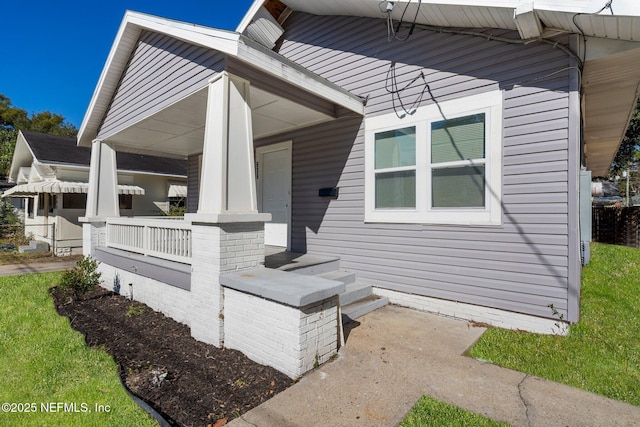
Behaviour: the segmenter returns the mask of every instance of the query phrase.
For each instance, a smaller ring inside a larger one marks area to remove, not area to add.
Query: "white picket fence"
[[[186,221],[179,217],[154,217],[150,218],[108,218],[107,223],[107,246],[148,256],[184,263],[191,264],[192,248],[192,242],[191,223]]]

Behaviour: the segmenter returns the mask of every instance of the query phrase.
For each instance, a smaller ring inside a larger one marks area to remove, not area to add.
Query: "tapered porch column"
[[[230,75],[226,72],[222,72],[209,82],[209,86],[203,154],[198,213],[203,214],[244,213],[257,213],[251,110],[249,104],[249,96],[250,82]]]
[[[85,217],[80,217],[79,221],[83,223],[83,254],[87,256],[93,256],[96,248],[106,245],[106,217],[119,216],[116,153],[112,146],[96,138],[92,143],[87,201]]]
[[[223,72],[209,82],[198,211],[184,216],[192,223],[192,258],[191,291],[192,303],[191,332],[193,338],[218,346],[224,341],[224,299],[219,277],[228,272],[256,268],[264,264],[264,222],[270,220],[270,214],[259,214],[257,209],[251,113],[249,102],[249,82]]]
[[[92,143],[91,157],[89,179],[89,186],[87,198],[86,215],[87,218],[94,218],[98,217],[102,218],[119,216],[116,152],[111,145],[100,140],[96,139]]]

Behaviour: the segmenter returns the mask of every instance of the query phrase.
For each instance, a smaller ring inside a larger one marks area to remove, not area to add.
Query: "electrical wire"
[[[419,28],[442,33],[447,33],[487,38],[489,40],[495,40],[509,43],[522,44],[532,43],[532,40],[511,39],[505,37],[495,36],[480,32],[461,30],[451,28],[434,26],[423,24],[418,24],[417,19],[422,0],[419,0],[417,9],[407,37],[398,39],[397,34],[404,23],[403,20],[409,4],[406,5],[400,20],[394,29],[392,14],[392,10],[387,9],[387,37],[389,42],[395,39],[401,41],[406,41],[412,34],[415,28]],[[550,45],[563,51],[578,61],[580,69],[582,68],[586,56],[584,51],[582,57],[567,46],[555,41],[542,38],[533,39],[533,41]],[[581,15],[597,15],[609,8],[613,16],[612,4],[614,0],[608,0],[606,4],[596,12],[590,13],[580,13],[573,15],[572,20],[574,24],[582,36],[586,44],[586,36],[583,30],[577,22],[576,18]],[[379,1],[379,8],[385,1]]]
[[[398,38],[397,34],[403,25],[408,26],[403,20],[408,7],[408,3],[395,29],[393,25],[392,10],[387,9],[387,33],[388,41],[396,40],[405,41],[411,36],[416,27],[425,30],[442,33],[472,36],[513,44],[527,44],[536,42],[549,45],[564,52],[574,59],[578,65],[565,67],[535,78],[520,81],[508,84],[512,87],[549,78],[562,72],[573,69],[578,70],[578,77],[581,83],[585,56],[581,57],[569,47],[559,42],[540,37],[532,40],[513,39],[480,32],[420,24],[416,23],[421,0],[419,0],[419,4],[408,34],[406,38]],[[393,108],[399,118],[415,113],[423,98],[426,91],[430,91],[425,75],[422,71],[402,88],[398,87],[395,62],[392,62],[385,78],[385,90],[392,95],[392,102]],[[413,86],[421,78],[424,86],[421,92],[407,109],[402,99],[403,92]],[[608,8],[613,13],[612,4],[614,0],[609,0],[599,11],[587,15],[596,15]],[[578,28],[586,44],[586,35],[574,19],[583,13],[572,16],[574,25]],[[399,113],[395,102],[399,103],[404,114]]]
[[[505,37],[497,36],[485,33],[465,30],[460,30],[451,28],[434,26],[420,24],[416,24],[417,28],[423,29],[435,32],[461,35],[465,35],[484,38],[488,40],[493,40],[515,44],[527,44],[537,42],[550,45],[566,53],[573,58],[578,61],[580,67],[583,67],[583,61],[578,54],[567,46],[559,42],[541,38],[531,40],[513,39]]]
[[[417,20],[422,2],[422,0],[418,0],[418,5],[417,5],[415,14],[408,33],[406,37],[401,38],[396,35],[399,33],[401,27],[404,23],[404,18],[409,7],[411,3],[410,1],[407,2],[400,18],[396,25],[396,27],[394,30],[394,22],[392,16],[393,6],[386,8],[387,20],[387,39],[390,43],[393,39],[403,42],[409,39],[412,35],[417,24]],[[393,2],[387,2],[387,5],[393,5]],[[379,4],[379,8],[382,3],[381,1]]]
[[[402,88],[398,89],[398,83],[396,73],[396,63],[392,62],[386,74],[385,81],[385,89],[392,97],[392,106],[397,116],[401,119],[408,115],[414,114],[423,99],[425,92],[429,89],[427,84],[425,75],[422,71]],[[413,86],[419,79],[422,79],[423,87],[420,93],[408,108],[404,104],[402,97],[402,93]],[[396,106],[396,97],[399,104],[404,114],[398,113],[398,109]]]
[[[578,70],[579,85],[581,86],[582,76],[582,68],[575,66],[567,66],[569,67],[564,67],[554,71],[541,76],[529,79],[519,81],[510,83],[507,85],[513,87],[527,83],[531,83],[549,78],[562,72],[570,70]]]
[[[581,60],[582,64],[586,59],[586,49],[587,37],[583,30],[581,26],[577,23],[576,18],[582,15],[593,16],[598,15],[606,9],[610,10],[612,16],[614,13],[612,7],[613,0],[609,0],[601,9],[596,12],[592,13],[577,13],[572,16],[572,21],[574,25],[582,36],[584,47],[583,52],[583,56]]]

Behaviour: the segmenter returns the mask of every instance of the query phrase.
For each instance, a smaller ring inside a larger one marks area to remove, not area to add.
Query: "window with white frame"
[[[502,94],[501,90],[435,104],[419,108],[414,114],[400,118],[395,113],[367,118],[365,124],[365,222],[380,222],[487,225],[500,225],[502,215],[501,203],[502,161]]]

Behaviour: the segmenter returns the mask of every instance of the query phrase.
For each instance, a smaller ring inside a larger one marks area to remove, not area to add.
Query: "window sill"
[[[476,226],[488,226],[497,227],[502,225],[502,212],[491,214],[491,212],[480,212],[444,211],[426,214],[417,212],[409,212],[405,211],[391,212],[371,212],[365,215],[365,223],[413,224],[427,225]]]

